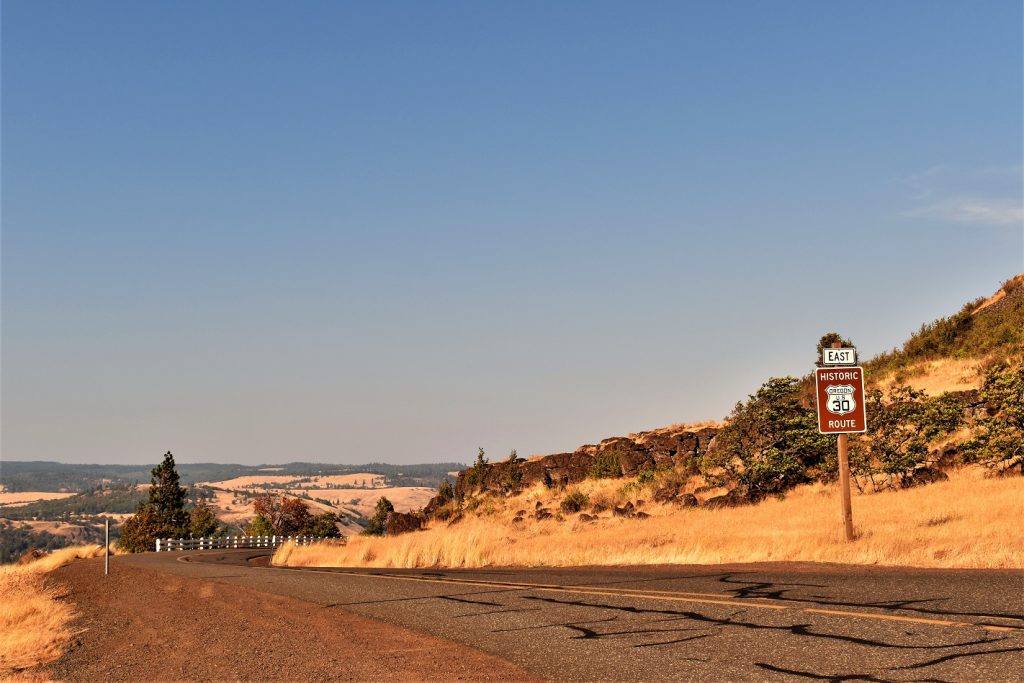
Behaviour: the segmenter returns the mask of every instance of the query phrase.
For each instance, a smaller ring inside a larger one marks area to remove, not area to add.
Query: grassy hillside
[[[725,509],[687,508],[651,502],[652,491],[642,485],[623,491],[621,480],[588,481],[568,494],[537,487],[513,498],[493,498],[453,527],[439,521],[426,530],[393,537],[353,537],[343,546],[284,546],[275,554],[274,563],[295,566],[439,567],[690,564],[769,561],[808,561],[936,567],[1019,567],[1024,555],[1024,540],[1017,531],[1022,488],[1021,478],[984,478],[977,468],[966,470],[944,482],[903,492],[888,491],[855,498],[854,516],[859,538],[854,544],[844,542],[839,521],[838,489],[833,483],[802,486],[783,499],[771,498],[756,505]],[[640,502],[645,517],[628,518],[604,512],[595,519],[563,511],[560,504],[575,491],[596,504],[618,501]]]
[[[967,361],[972,359],[1003,360],[1020,356],[1024,351],[1024,272],[1006,281],[992,297],[980,298],[967,303],[955,314],[923,325],[909,337],[902,347],[880,354],[864,364],[870,378],[879,379],[890,373],[898,378],[924,367],[925,362],[941,360]]]
[[[1024,549],[1016,527],[1024,486],[1019,474],[1024,453],[1024,375],[1020,361],[1024,351],[1024,273],[1006,282],[994,296],[970,302],[954,315],[923,325],[903,346],[865,363],[875,381],[867,396],[870,432],[850,439],[851,466],[858,493],[854,507],[858,538],[853,544],[843,541],[838,519],[835,437],[818,434],[815,406],[805,378],[771,378],[732,411],[723,425],[707,429],[713,440],[698,446],[670,439],[651,451],[645,439],[613,438],[563,454],[525,461],[481,462],[460,474],[458,484],[431,502],[424,514],[425,530],[382,538],[355,537],[344,546],[281,549],[274,561],[288,565],[443,567],[749,562],[767,560],[798,560],[941,567],[1019,567]],[[928,375],[929,389],[912,386],[904,380]]]

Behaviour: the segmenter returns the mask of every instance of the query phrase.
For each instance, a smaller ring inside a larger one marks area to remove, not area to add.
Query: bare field
[[[511,523],[516,510],[526,510],[530,515],[537,502],[557,511],[555,502],[537,490],[516,497],[484,502],[473,516],[453,526],[437,524],[426,530],[389,538],[354,537],[344,546],[282,547],[274,557],[275,564],[301,566],[420,567],[573,566],[672,564],[712,564],[738,562],[803,561],[875,565],[960,568],[1019,568],[1024,560],[1024,539],[1018,530],[1024,502],[1024,477],[988,478],[975,466],[952,474],[949,481],[913,489],[854,496],[854,517],[858,538],[853,544],[842,540],[837,487],[820,485],[801,486],[782,499],[770,499],[757,505],[715,510],[685,509],[647,503],[641,509],[652,516],[647,519],[624,519],[603,515],[593,522],[581,522],[574,513],[565,519]],[[589,482],[594,497],[608,494],[598,489],[602,482]]]
[[[51,661],[59,657],[66,642],[71,634],[67,625],[74,614],[73,607],[60,599],[64,596],[45,582],[44,574],[79,558],[102,555],[102,546],[81,546],[61,549],[33,562],[23,565],[7,565],[0,567],[0,678],[6,679],[20,671]]]
[[[30,529],[34,532],[43,532],[67,538],[74,542],[75,540],[82,541],[81,536],[85,533],[85,529],[82,525],[71,522],[66,522],[51,520],[13,520],[13,524],[20,527],[26,527]],[[123,519],[126,515],[116,515]]]
[[[249,475],[221,481],[199,482],[199,486],[206,486],[224,489],[238,489],[254,487],[261,487],[270,484],[286,484],[300,478],[292,475]]]
[[[255,475],[243,476],[221,481],[201,482],[201,486],[230,490],[237,489],[260,488],[278,484],[282,488],[311,487],[319,488],[336,487],[355,487],[364,486],[370,488],[385,486],[385,477],[379,474],[367,473],[353,473],[355,474],[306,476],[288,475]]]
[[[422,508],[436,493],[435,489],[420,487],[392,487],[367,490],[363,489],[328,489],[300,488],[290,489],[289,492],[306,494],[314,498],[322,498],[338,505],[357,510],[366,517],[372,515],[377,502],[382,497],[387,497],[398,512],[406,512]]]
[[[60,499],[70,497],[76,494],[69,492],[0,492],[0,505],[13,507],[27,504],[38,501]]]

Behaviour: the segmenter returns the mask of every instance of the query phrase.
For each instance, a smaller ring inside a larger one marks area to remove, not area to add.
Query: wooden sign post
[[[826,367],[817,368],[815,375],[816,381],[818,424],[819,432],[826,434],[837,434],[840,493],[845,537],[848,542],[854,540],[852,516],[848,438],[848,433],[862,433],[867,431],[865,406],[864,373],[862,368],[856,365],[856,351],[852,349],[843,349],[841,343],[835,342],[830,349],[823,350],[822,361]]]

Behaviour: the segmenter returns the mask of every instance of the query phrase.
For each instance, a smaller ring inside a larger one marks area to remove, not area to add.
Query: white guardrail
[[[231,536],[204,538],[176,539],[172,538],[156,539],[156,551],[211,550],[217,549],[276,548],[286,543],[294,543],[298,545],[307,545],[324,539],[313,536],[278,536]]]

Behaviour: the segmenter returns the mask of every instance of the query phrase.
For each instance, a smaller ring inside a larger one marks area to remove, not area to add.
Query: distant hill
[[[399,487],[419,486],[435,488],[448,477],[448,473],[466,467],[461,463],[434,463],[403,465],[380,463],[353,465],[296,462],[272,466],[262,465],[255,466],[211,463],[178,463],[177,468],[184,486],[206,481],[221,481],[237,477],[260,475],[268,473],[297,476],[336,475],[367,473],[383,475],[388,486]],[[0,465],[0,485],[8,492],[36,491],[53,492],[85,492],[102,485],[113,484],[149,483],[151,469],[157,465],[121,465],[73,464],[45,461],[4,461]]]

